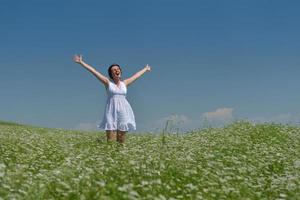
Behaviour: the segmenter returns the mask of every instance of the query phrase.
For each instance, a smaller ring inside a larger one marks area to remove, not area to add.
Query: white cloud
[[[155,126],[161,128],[161,130],[162,130],[166,128],[170,131],[172,131],[172,129],[178,129],[182,130],[186,128],[189,124],[190,120],[186,115],[180,114],[172,114],[172,115],[165,117],[164,117],[160,119],[155,122]],[[168,122],[168,127],[166,127],[166,126]]]
[[[145,130],[153,132],[158,132],[156,133],[162,132],[162,131],[165,127],[168,121],[168,130],[172,130],[170,131],[177,129],[181,131],[187,130],[190,129],[191,123],[192,120],[185,115],[181,114],[173,114],[168,116],[167,116],[154,121],[145,123],[138,126],[140,130]]]
[[[202,115],[203,118],[209,121],[216,122],[220,122],[224,123],[233,120],[233,108],[229,108],[223,107],[225,108],[219,108],[213,111],[204,113]]]
[[[93,130],[97,130],[97,127],[98,123],[96,122],[94,123],[80,123],[75,126],[75,129],[80,130],[89,131]]]
[[[175,130],[179,130],[181,132],[202,128],[207,126],[211,126],[213,127],[217,126],[221,126],[233,120],[234,119],[233,112],[234,108],[230,108],[222,107],[224,108],[219,108],[213,111],[204,113],[200,115],[202,117],[195,118],[191,118],[185,115],[181,114],[173,114],[166,117],[161,118],[157,120],[148,122],[143,124],[138,124],[139,130],[145,130],[158,133],[163,131],[163,129],[165,129],[167,121],[169,121],[169,126],[168,130],[171,132]]]
[[[160,120],[162,123],[166,123],[168,121],[172,121],[178,123],[187,123],[189,120],[187,116],[180,114],[182,115],[174,114],[172,115],[171,115],[167,117],[165,117]]]

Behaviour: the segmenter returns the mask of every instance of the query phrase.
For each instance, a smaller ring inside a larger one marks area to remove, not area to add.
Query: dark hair
[[[112,63],[108,69],[108,73],[110,78],[113,79],[111,69],[113,68],[111,67],[117,66],[120,70],[122,75],[122,70],[120,66],[118,64],[114,63],[113,65]]]

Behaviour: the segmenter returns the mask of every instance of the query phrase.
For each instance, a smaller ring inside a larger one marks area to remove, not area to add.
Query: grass
[[[272,124],[254,125],[246,122],[234,123],[223,128],[210,128],[181,135],[158,135],[142,134],[128,134],[126,143],[124,147],[114,143],[105,143],[105,133],[93,132],[70,131],[58,129],[50,129],[26,126],[10,123],[0,122],[0,199],[144,199],[237,199],[300,199],[300,129],[284,125]]]

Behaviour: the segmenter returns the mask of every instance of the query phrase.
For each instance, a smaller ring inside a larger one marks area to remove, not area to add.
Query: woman
[[[150,66],[146,65],[143,69],[138,72],[131,77],[122,81],[121,78],[122,72],[121,67],[117,64],[112,64],[108,69],[108,74],[110,79],[103,75],[97,71],[91,66],[84,62],[81,55],[75,55],[73,59],[74,61],[82,66],[92,73],[93,75],[103,83],[106,89],[108,96],[104,114],[103,119],[99,127],[106,130],[107,141],[113,141],[117,140],[120,144],[125,142],[125,135],[127,131],[134,130],[136,129],[134,114],[130,105],[126,99],[127,87],[128,86],[140,77],[146,72],[151,71]]]

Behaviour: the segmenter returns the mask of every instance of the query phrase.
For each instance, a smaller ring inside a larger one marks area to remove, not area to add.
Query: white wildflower
[[[6,165],[2,163],[0,163],[0,177],[4,177],[5,173],[5,171]]]
[[[295,168],[300,168],[300,160],[296,160],[294,163]]]
[[[197,186],[196,186],[191,183],[190,183],[185,186],[191,190],[197,189]]]

